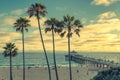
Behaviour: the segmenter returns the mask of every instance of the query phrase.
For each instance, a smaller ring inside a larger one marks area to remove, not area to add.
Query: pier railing
[[[115,67],[119,66],[119,64],[114,62],[115,61],[110,61],[99,59],[92,58],[83,56],[78,54],[74,55],[71,55],[71,61],[81,64],[93,64],[97,66],[97,67],[101,67],[105,68],[106,66],[106,68]],[[69,56],[67,55],[65,55],[65,60],[69,60]]]

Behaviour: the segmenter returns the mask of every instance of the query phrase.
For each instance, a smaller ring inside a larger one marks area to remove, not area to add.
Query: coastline
[[[44,80],[49,80],[48,77],[47,67],[41,67],[35,66],[37,67],[26,67],[26,80],[41,80],[39,79]],[[77,66],[75,67],[76,66],[72,67],[73,80],[89,80],[94,77],[97,73],[99,71],[90,71],[88,68],[88,66]],[[59,66],[58,68],[57,66],[59,77],[60,80],[68,80],[69,78],[69,71],[68,67],[64,66]],[[22,75],[23,77],[22,72],[22,67],[20,66],[16,67],[13,67],[13,79],[16,80],[22,80]],[[0,79],[1,80],[9,80],[9,67],[0,67],[0,76],[1,74]],[[55,80],[55,72],[53,67],[51,67],[52,79],[53,80]]]

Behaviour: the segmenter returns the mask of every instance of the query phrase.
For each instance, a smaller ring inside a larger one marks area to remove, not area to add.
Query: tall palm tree
[[[46,27],[45,30],[46,34],[48,31],[52,31],[52,37],[53,51],[53,57],[55,70],[56,78],[56,80],[59,80],[58,75],[57,67],[56,63],[56,59],[55,48],[55,43],[54,36],[54,32],[56,32],[58,20],[54,19],[56,18],[53,18],[49,19],[45,21],[45,25],[49,26],[50,27]]]
[[[18,31],[22,33],[22,39],[23,53],[23,80],[25,80],[25,58],[24,45],[24,31],[27,31],[28,33],[28,27],[30,26],[29,22],[30,22],[28,19],[20,17],[19,20],[18,18],[14,24],[14,29],[15,27],[17,32]]]
[[[34,3],[36,4],[32,4],[29,8],[27,12],[29,15],[29,17],[35,16],[37,19],[38,23],[38,27],[41,40],[44,52],[47,64],[49,77],[49,80],[51,80],[51,76],[50,65],[48,59],[47,53],[45,47],[43,38],[41,29],[40,24],[40,18],[45,16],[47,12],[46,9],[46,7],[40,3]]]
[[[16,43],[6,43],[6,46],[2,48],[4,49],[3,53],[4,57],[10,57],[10,80],[13,80],[12,71],[12,57],[15,57],[17,54],[18,49],[17,48],[15,44]]]
[[[70,80],[72,80],[72,75],[71,62],[70,48],[70,37],[72,37],[73,33],[74,33],[80,37],[79,31],[80,33],[80,28],[83,27],[80,21],[81,20],[76,19],[75,21],[74,16],[71,16],[67,15],[63,17],[63,21],[62,22],[64,26],[64,29],[68,28],[67,29],[67,30],[61,32],[63,33],[60,34],[61,38],[62,36],[63,38],[66,33],[68,35],[66,35],[68,39],[68,48],[69,62],[69,66],[70,76]],[[67,31],[67,33],[65,32]]]

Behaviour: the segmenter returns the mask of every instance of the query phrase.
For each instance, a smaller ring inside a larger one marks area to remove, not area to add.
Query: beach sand
[[[26,67],[26,80],[49,80],[48,78],[48,74],[47,67]],[[86,66],[81,66],[83,67],[79,66],[78,66],[76,67],[72,67],[73,80],[89,80],[94,76],[96,75],[98,71],[89,71],[89,68]],[[58,68],[59,80],[69,80],[69,71],[68,67],[56,67]],[[22,75],[23,77],[22,72],[22,67],[13,67],[13,80],[22,80]],[[0,80],[9,80],[9,67],[0,67]],[[52,78],[52,80],[56,80],[55,77],[55,73],[54,69],[51,68]]]

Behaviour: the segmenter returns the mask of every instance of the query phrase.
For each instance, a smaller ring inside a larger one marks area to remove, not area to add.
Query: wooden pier
[[[107,61],[105,60],[92,58],[83,56],[78,54],[74,51],[72,51],[70,57],[71,57],[71,61],[76,62],[74,63],[85,64],[92,64],[97,67],[103,68],[107,68],[114,67],[118,66],[118,63],[114,63],[113,61]],[[65,55],[65,60],[69,61],[67,60],[69,60],[69,56],[67,55]]]

